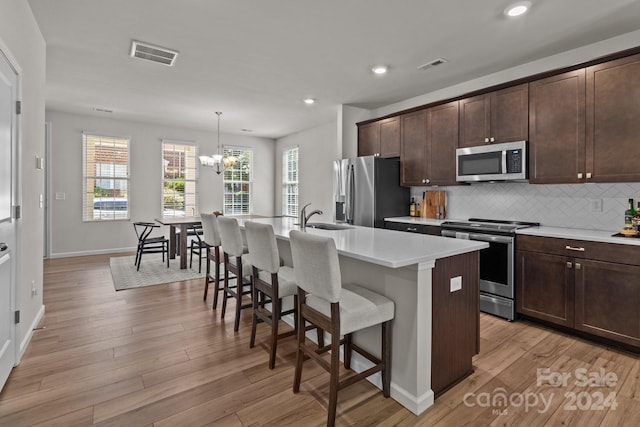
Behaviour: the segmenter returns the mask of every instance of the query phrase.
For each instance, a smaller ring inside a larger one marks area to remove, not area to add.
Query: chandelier
[[[215,112],[218,118],[217,137],[218,142],[216,154],[209,156],[204,155],[199,157],[201,165],[214,168],[217,174],[219,174],[228,168],[233,166],[237,160],[235,156],[224,156],[221,154],[220,135],[220,117],[222,114],[222,112]]]

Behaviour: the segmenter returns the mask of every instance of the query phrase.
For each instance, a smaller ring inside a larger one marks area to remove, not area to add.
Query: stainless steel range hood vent
[[[169,66],[173,66],[179,52],[142,42],[133,40],[131,45],[130,56],[155,62]]]

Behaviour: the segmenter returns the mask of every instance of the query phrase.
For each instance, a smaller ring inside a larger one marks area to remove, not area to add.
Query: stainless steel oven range
[[[467,221],[447,221],[442,224],[441,236],[488,242],[490,246],[480,252],[480,310],[484,312],[499,316],[511,321],[515,319],[515,238],[516,230],[540,225],[538,223],[487,219],[471,218]]]

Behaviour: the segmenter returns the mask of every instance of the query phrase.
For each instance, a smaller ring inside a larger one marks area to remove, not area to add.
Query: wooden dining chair
[[[376,373],[381,371],[383,395],[388,398],[390,393],[391,339],[391,323],[394,316],[394,302],[384,296],[358,285],[342,283],[338,254],[333,239],[292,230],[290,234],[291,249],[298,292],[298,325],[307,321],[331,333],[331,344],[325,347],[306,344],[304,328],[298,328],[298,344],[293,392],[298,393],[300,389],[303,362],[306,357],[313,359],[330,373],[329,397],[327,426],[335,426],[338,391],[343,388]],[[353,344],[352,335],[357,331],[381,324],[381,357],[377,357]],[[372,367],[340,381],[339,372],[339,346],[344,343],[344,367],[350,369],[352,352],[355,351],[373,363]],[[320,355],[331,349],[330,364]]]

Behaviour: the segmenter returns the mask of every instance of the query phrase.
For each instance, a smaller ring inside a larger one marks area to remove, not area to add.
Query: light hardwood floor
[[[211,292],[206,303],[202,301],[203,281],[195,280],[117,292],[113,289],[107,256],[45,260],[44,294],[45,316],[19,366],[15,368],[0,396],[0,426],[45,425],[74,426],[192,426],[325,425],[329,376],[311,361],[305,363],[301,393],[291,393],[295,352],[293,337],[279,343],[276,369],[268,370],[267,327],[260,325],[256,348],[249,350],[250,320],[248,310],[238,333],[233,333],[234,310],[229,308],[227,318],[220,321],[218,312],[211,309]],[[475,373],[437,399],[435,405],[418,418],[365,381],[339,392],[337,425],[422,426],[512,426],[640,426],[640,362],[638,356],[572,337],[523,321],[510,323],[484,314],[481,319],[481,353],[474,358]],[[596,388],[581,384],[580,372],[590,375],[605,373],[607,384]],[[562,374],[570,375],[562,386],[551,382]],[[615,397],[616,409],[610,408],[608,397]],[[503,394],[508,399],[506,407],[498,398]],[[545,375],[538,375],[538,369],[548,369]],[[403,357],[398,349],[394,357]]]

